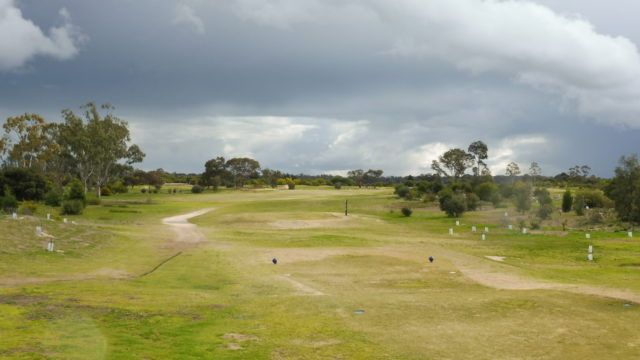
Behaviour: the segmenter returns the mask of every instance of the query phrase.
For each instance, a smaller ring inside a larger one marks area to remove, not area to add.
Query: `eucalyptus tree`
[[[3,125],[4,133],[0,142],[0,152],[4,152],[7,156],[7,160],[9,164],[16,167],[34,169],[44,171],[49,160],[57,155],[58,151],[58,147],[53,136],[56,125],[47,122],[44,118],[37,114],[30,113],[26,113],[21,115],[13,117],[9,117]]]
[[[89,103],[81,107],[84,111],[81,117],[68,108],[62,111],[64,122],[60,126],[58,142],[62,149],[62,155],[67,161],[71,168],[79,177],[86,191],[91,180],[96,185],[98,198],[101,196],[101,188],[109,183],[120,170],[122,163],[129,165],[142,161],[145,155],[137,145],[128,145],[130,135],[127,123],[112,114],[113,106],[109,104],[104,104],[99,107],[107,113],[102,117],[95,103]]]
[[[474,155],[470,154],[459,148],[455,148],[449,150],[440,156],[437,160],[433,160],[431,167],[439,175],[443,175],[449,178],[453,177],[454,181],[456,181],[463,176],[467,169],[473,166],[475,159]]]
[[[474,159],[475,165],[472,170],[475,177],[477,177],[482,174],[487,167],[484,160],[488,159],[488,148],[486,144],[479,140],[470,144],[468,148],[468,153],[473,155]]]
[[[258,176],[258,173],[260,169],[260,165],[258,161],[250,158],[232,158],[225,163],[227,169],[229,170],[233,177],[234,181],[236,187],[242,187],[249,178]]]

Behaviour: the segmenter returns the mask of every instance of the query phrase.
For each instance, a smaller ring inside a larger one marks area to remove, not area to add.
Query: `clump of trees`
[[[3,126],[4,131],[0,139],[0,159],[2,163],[0,174],[0,189],[4,189],[19,201],[45,201],[50,205],[66,205],[62,200],[63,188],[77,180],[81,183],[83,193],[92,187],[99,198],[103,189],[132,169],[130,165],[142,161],[145,155],[137,145],[130,143],[128,124],[113,114],[114,108],[110,103],[98,106],[93,102],[82,106],[80,115],[69,109],[62,110],[62,123],[50,123],[38,114],[27,113],[7,119]]]

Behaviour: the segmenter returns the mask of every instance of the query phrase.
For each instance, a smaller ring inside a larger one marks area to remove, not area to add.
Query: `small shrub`
[[[8,212],[10,212],[18,208],[18,202],[15,196],[14,196],[10,193],[5,193],[5,197],[0,197],[0,207],[3,211]]]
[[[532,221],[530,223],[530,227],[532,230],[536,230],[540,229],[540,224],[538,222]]]
[[[473,193],[469,193],[467,194],[466,195],[466,202],[467,210],[471,211],[475,211],[478,207],[480,202],[480,198],[475,194]]]
[[[501,207],[500,206],[502,201],[502,197],[499,192],[495,192],[491,197],[491,201],[494,207],[495,208]]]
[[[101,199],[96,197],[97,198],[92,198],[87,201],[87,204],[90,205],[100,205],[101,203]]]
[[[129,190],[127,186],[123,185],[121,182],[117,182],[117,183],[110,185],[109,187],[114,194],[119,194],[128,193]]]
[[[410,217],[412,214],[412,210],[410,208],[404,207],[401,210],[402,214],[406,217]]]
[[[573,202],[573,197],[570,190],[568,188],[563,195],[562,202],[562,211],[565,213],[570,212],[572,208]]]
[[[112,191],[110,187],[106,186],[104,187],[102,187],[100,192],[102,196],[110,196],[112,195]]]
[[[296,186],[297,185],[293,182],[291,182],[286,185],[288,185],[288,189],[290,190],[294,190]]]
[[[58,189],[54,188],[53,188],[45,194],[44,201],[47,206],[57,207],[61,205],[62,198],[62,194],[61,193]]]
[[[404,185],[400,185],[395,188],[395,194],[397,194],[400,198],[404,198],[405,199],[410,200],[413,198],[411,190],[408,186]]]
[[[204,189],[202,186],[198,185],[195,185],[191,188],[191,192],[195,194],[203,193]]]
[[[537,211],[537,215],[541,220],[545,220],[549,218],[552,214],[554,212],[554,208],[552,204],[544,204],[539,207]]]
[[[62,210],[61,214],[64,215],[78,215],[82,214],[84,207],[84,202],[80,200],[74,199],[76,200],[67,200],[63,201],[62,206]]]
[[[342,187],[342,183],[338,182],[336,184],[335,182],[334,188],[337,189],[341,189]]]
[[[86,197],[85,192],[83,185],[78,181],[74,181],[71,185],[67,194],[66,199],[69,200],[78,200],[82,201],[83,205],[86,201]]]
[[[38,204],[34,202],[29,201],[24,201],[19,207],[18,209],[18,213],[25,215],[32,215],[36,213],[38,208]]]
[[[148,191],[147,190],[146,188],[143,188],[139,191],[142,191],[140,192],[144,194]]]

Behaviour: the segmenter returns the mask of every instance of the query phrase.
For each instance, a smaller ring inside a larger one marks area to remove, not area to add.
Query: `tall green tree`
[[[3,125],[4,133],[0,142],[0,147],[6,152],[8,162],[15,167],[27,168],[41,170],[46,170],[47,161],[58,154],[58,148],[53,137],[55,124],[47,123],[45,119],[38,114],[26,113],[19,116],[9,117]]]
[[[454,181],[456,181],[463,176],[467,169],[473,166],[474,162],[474,155],[470,154],[459,148],[455,148],[449,150],[440,156],[437,160],[433,160],[431,167],[435,171],[440,175],[443,175],[449,178],[453,177]]]
[[[100,107],[107,115],[101,115],[95,103],[89,103],[81,107],[84,111],[83,116],[76,115],[72,110],[66,109],[62,111],[65,122],[60,125],[59,142],[62,148],[62,154],[82,182],[86,191],[91,180],[96,185],[98,198],[101,196],[101,188],[113,180],[114,175],[119,171],[119,164],[123,163],[128,165],[142,161],[145,155],[137,145],[128,145],[130,138],[128,124],[112,114],[113,106],[109,104],[104,104]]]
[[[241,188],[247,180],[253,177],[257,177],[260,169],[260,165],[258,161],[250,158],[232,158],[226,162],[226,168],[229,170],[233,177],[235,186],[238,188]]]
[[[470,144],[468,148],[468,153],[474,156],[475,165],[472,170],[475,177],[480,176],[487,167],[484,160],[488,159],[488,149],[487,145],[483,142],[478,140]]]
[[[208,160],[205,164],[205,170],[201,177],[201,181],[202,185],[207,186],[213,186],[216,190],[221,184],[222,180],[228,172],[226,162],[224,157],[218,157]]]
[[[529,169],[529,175],[531,176],[533,184],[534,184],[535,187],[535,184],[538,176],[539,177],[541,174],[541,168],[537,162],[532,162]]]
[[[518,164],[514,162],[510,162],[507,166],[506,169],[506,173],[512,180],[512,182],[514,182],[516,177],[520,175],[521,173],[520,169]]]
[[[619,218],[624,221],[627,221],[636,224],[640,223],[640,164],[637,153],[629,156],[622,156],[619,161],[619,165],[615,170],[615,176],[605,190],[606,195],[614,201],[614,205]]]
[[[354,170],[348,171],[347,176],[360,188],[362,187],[365,175],[365,171],[361,169],[358,169]]]
[[[369,169],[364,173],[363,180],[365,184],[370,185],[375,185],[375,183],[377,183],[384,172],[380,169],[375,170],[373,169]]]

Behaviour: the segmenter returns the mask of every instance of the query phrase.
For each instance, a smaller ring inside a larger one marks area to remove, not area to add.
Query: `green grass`
[[[102,205],[89,206],[82,216],[67,217],[78,225],[43,220],[47,212],[54,213],[58,210],[41,207],[35,217],[20,220],[0,219],[0,359],[527,359],[636,358],[640,347],[637,325],[640,321],[640,304],[625,305],[626,301],[553,290],[499,290],[478,284],[462,274],[455,264],[558,283],[615,288],[640,293],[640,242],[623,234],[594,230],[589,241],[579,229],[560,234],[556,218],[544,230],[556,233],[522,234],[505,226],[521,217],[508,207],[510,218],[504,219],[505,209],[486,207],[483,211],[465,214],[459,225],[428,204],[398,201],[388,189],[343,189],[300,187],[292,191],[224,191],[199,194],[143,194],[136,192],[103,198]],[[178,244],[161,218],[210,207],[216,210],[192,219],[208,240],[198,244]],[[43,225],[64,253],[46,253],[34,227]],[[470,230],[472,225],[491,228],[485,241]],[[596,262],[586,262],[587,246],[594,245]],[[403,217],[398,210],[407,205],[415,211],[411,217]],[[506,256],[503,265],[487,259],[486,255]],[[343,216],[345,198],[349,200],[350,217]],[[431,265],[426,259],[431,254],[437,258]],[[280,260],[278,266],[270,263],[274,256]],[[452,226],[456,235],[447,235]]]

